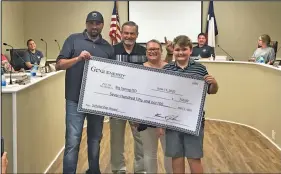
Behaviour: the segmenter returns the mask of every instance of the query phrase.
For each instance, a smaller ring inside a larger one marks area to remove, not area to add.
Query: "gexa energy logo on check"
[[[124,74],[111,71],[95,67],[96,66],[92,66],[91,69],[92,72],[104,74],[109,75],[114,78],[118,78],[125,79],[123,78],[127,75]]]

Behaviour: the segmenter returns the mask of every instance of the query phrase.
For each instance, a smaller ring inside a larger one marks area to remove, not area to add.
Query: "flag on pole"
[[[114,1],[114,6],[111,18],[110,30],[109,35],[111,39],[112,43],[112,45],[113,45],[121,41],[121,37],[120,24],[118,10],[117,5],[117,1]]]
[[[214,13],[214,9],[213,0],[209,2],[209,6],[207,20],[206,33],[208,37],[207,39],[208,43],[209,46],[214,47],[215,47],[215,36],[218,35],[218,30],[216,22],[215,14]]]

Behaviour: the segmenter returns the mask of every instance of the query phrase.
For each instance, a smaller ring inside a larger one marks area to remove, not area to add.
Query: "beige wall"
[[[53,39],[57,39],[60,43],[61,47],[62,47],[64,40],[71,34],[75,32],[82,32],[85,28],[85,22],[87,14],[91,11],[96,10],[100,11],[103,15],[105,24],[104,23],[104,28],[102,33],[104,38],[109,41],[109,37],[108,34],[112,10],[113,8],[113,2],[110,1],[106,2],[96,2],[86,1],[82,2],[75,1],[77,2],[25,2],[24,5],[25,10],[24,13],[24,18],[30,20],[25,20],[25,40],[32,38],[37,41],[37,46],[43,51],[45,51],[45,46],[40,39],[41,37],[48,42],[48,58],[56,58],[59,52],[56,44]],[[127,2],[120,2],[119,4],[120,22],[123,23],[127,18]]]
[[[23,6],[23,2],[9,2],[5,1],[3,2],[2,3],[2,10],[1,8],[2,16],[2,29],[1,27],[2,35],[2,40],[1,45],[2,49],[2,53],[8,56],[8,58],[10,54],[5,50],[10,48],[2,45],[2,43],[6,42],[11,45],[17,48],[25,46],[24,35],[24,20],[23,13],[24,11]]]
[[[48,2],[46,1],[36,2],[27,1],[23,3],[19,2],[3,2],[3,29],[3,40],[14,44],[19,47],[23,44],[23,36],[25,41],[30,38],[35,39],[38,48],[45,52],[45,44],[39,39],[42,38],[48,42],[48,57],[53,58],[57,57],[58,49],[54,39],[56,39],[60,42],[61,46],[68,35],[74,32],[81,32],[84,28],[86,14],[93,10],[98,10],[103,13],[105,21],[105,26],[102,34],[108,41],[109,24],[113,6],[113,2],[90,1],[72,2]],[[275,40],[279,41],[281,47],[281,22],[279,18],[281,15],[281,2],[236,2],[232,1],[224,2],[215,1],[214,6],[219,30],[219,34],[217,38],[217,42],[234,57],[238,60],[246,60],[251,56],[257,45],[257,39],[260,34],[267,33]],[[127,2],[124,1],[119,3],[119,10],[121,23],[127,20],[128,16]],[[204,0],[203,11],[203,31],[205,31],[206,22],[206,16],[208,9],[208,2]],[[223,54],[223,52],[217,47],[217,54]],[[8,11],[16,12],[8,15]],[[277,56],[281,58],[281,50]]]
[[[214,3],[215,13],[219,30],[219,34],[217,38],[217,43],[227,51],[231,55],[237,60],[245,60],[252,55],[254,51],[257,46],[257,42],[259,35],[264,34],[269,34],[273,40],[279,41],[279,48],[281,45],[281,22],[280,18],[281,14],[281,1],[278,2],[268,1],[259,2],[255,1],[242,2],[228,1],[221,2],[216,0]],[[205,1],[204,4],[204,16],[206,16],[208,9],[208,5],[209,3]],[[217,50],[218,54],[223,53],[218,47]],[[281,50],[277,56],[281,57]],[[204,22],[204,29],[206,24]]]

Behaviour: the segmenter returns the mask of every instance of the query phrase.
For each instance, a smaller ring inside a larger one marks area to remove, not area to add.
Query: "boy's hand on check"
[[[211,75],[208,75],[204,76],[205,81],[209,84],[211,84],[216,85],[217,83],[216,79],[212,76]]]

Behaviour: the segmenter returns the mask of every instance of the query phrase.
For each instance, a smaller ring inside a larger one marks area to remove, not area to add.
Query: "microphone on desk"
[[[46,57],[47,60],[47,42],[41,38],[40,40],[44,42],[45,44]]]
[[[12,85],[12,66],[10,63],[10,80],[9,84]],[[7,46],[12,48],[12,51],[14,49],[13,46],[10,45],[6,43],[3,43],[4,46]],[[12,56],[11,59],[12,61]]]
[[[58,40],[57,42],[57,40],[53,40],[57,43],[59,50],[60,52],[61,50]]]
[[[276,52],[277,53],[281,48],[281,47],[279,47]]]
[[[228,54],[226,55],[230,57],[229,61],[234,61],[234,58],[230,55],[221,47],[219,46],[221,45],[216,45],[226,54]]]
[[[41,38],[41,42],[42,40],[45,44],[46,48],[46,59],[44,67],[45,65],[45,72],[47,72],[47,66],[46,68],[47,60],[47,42]]]

